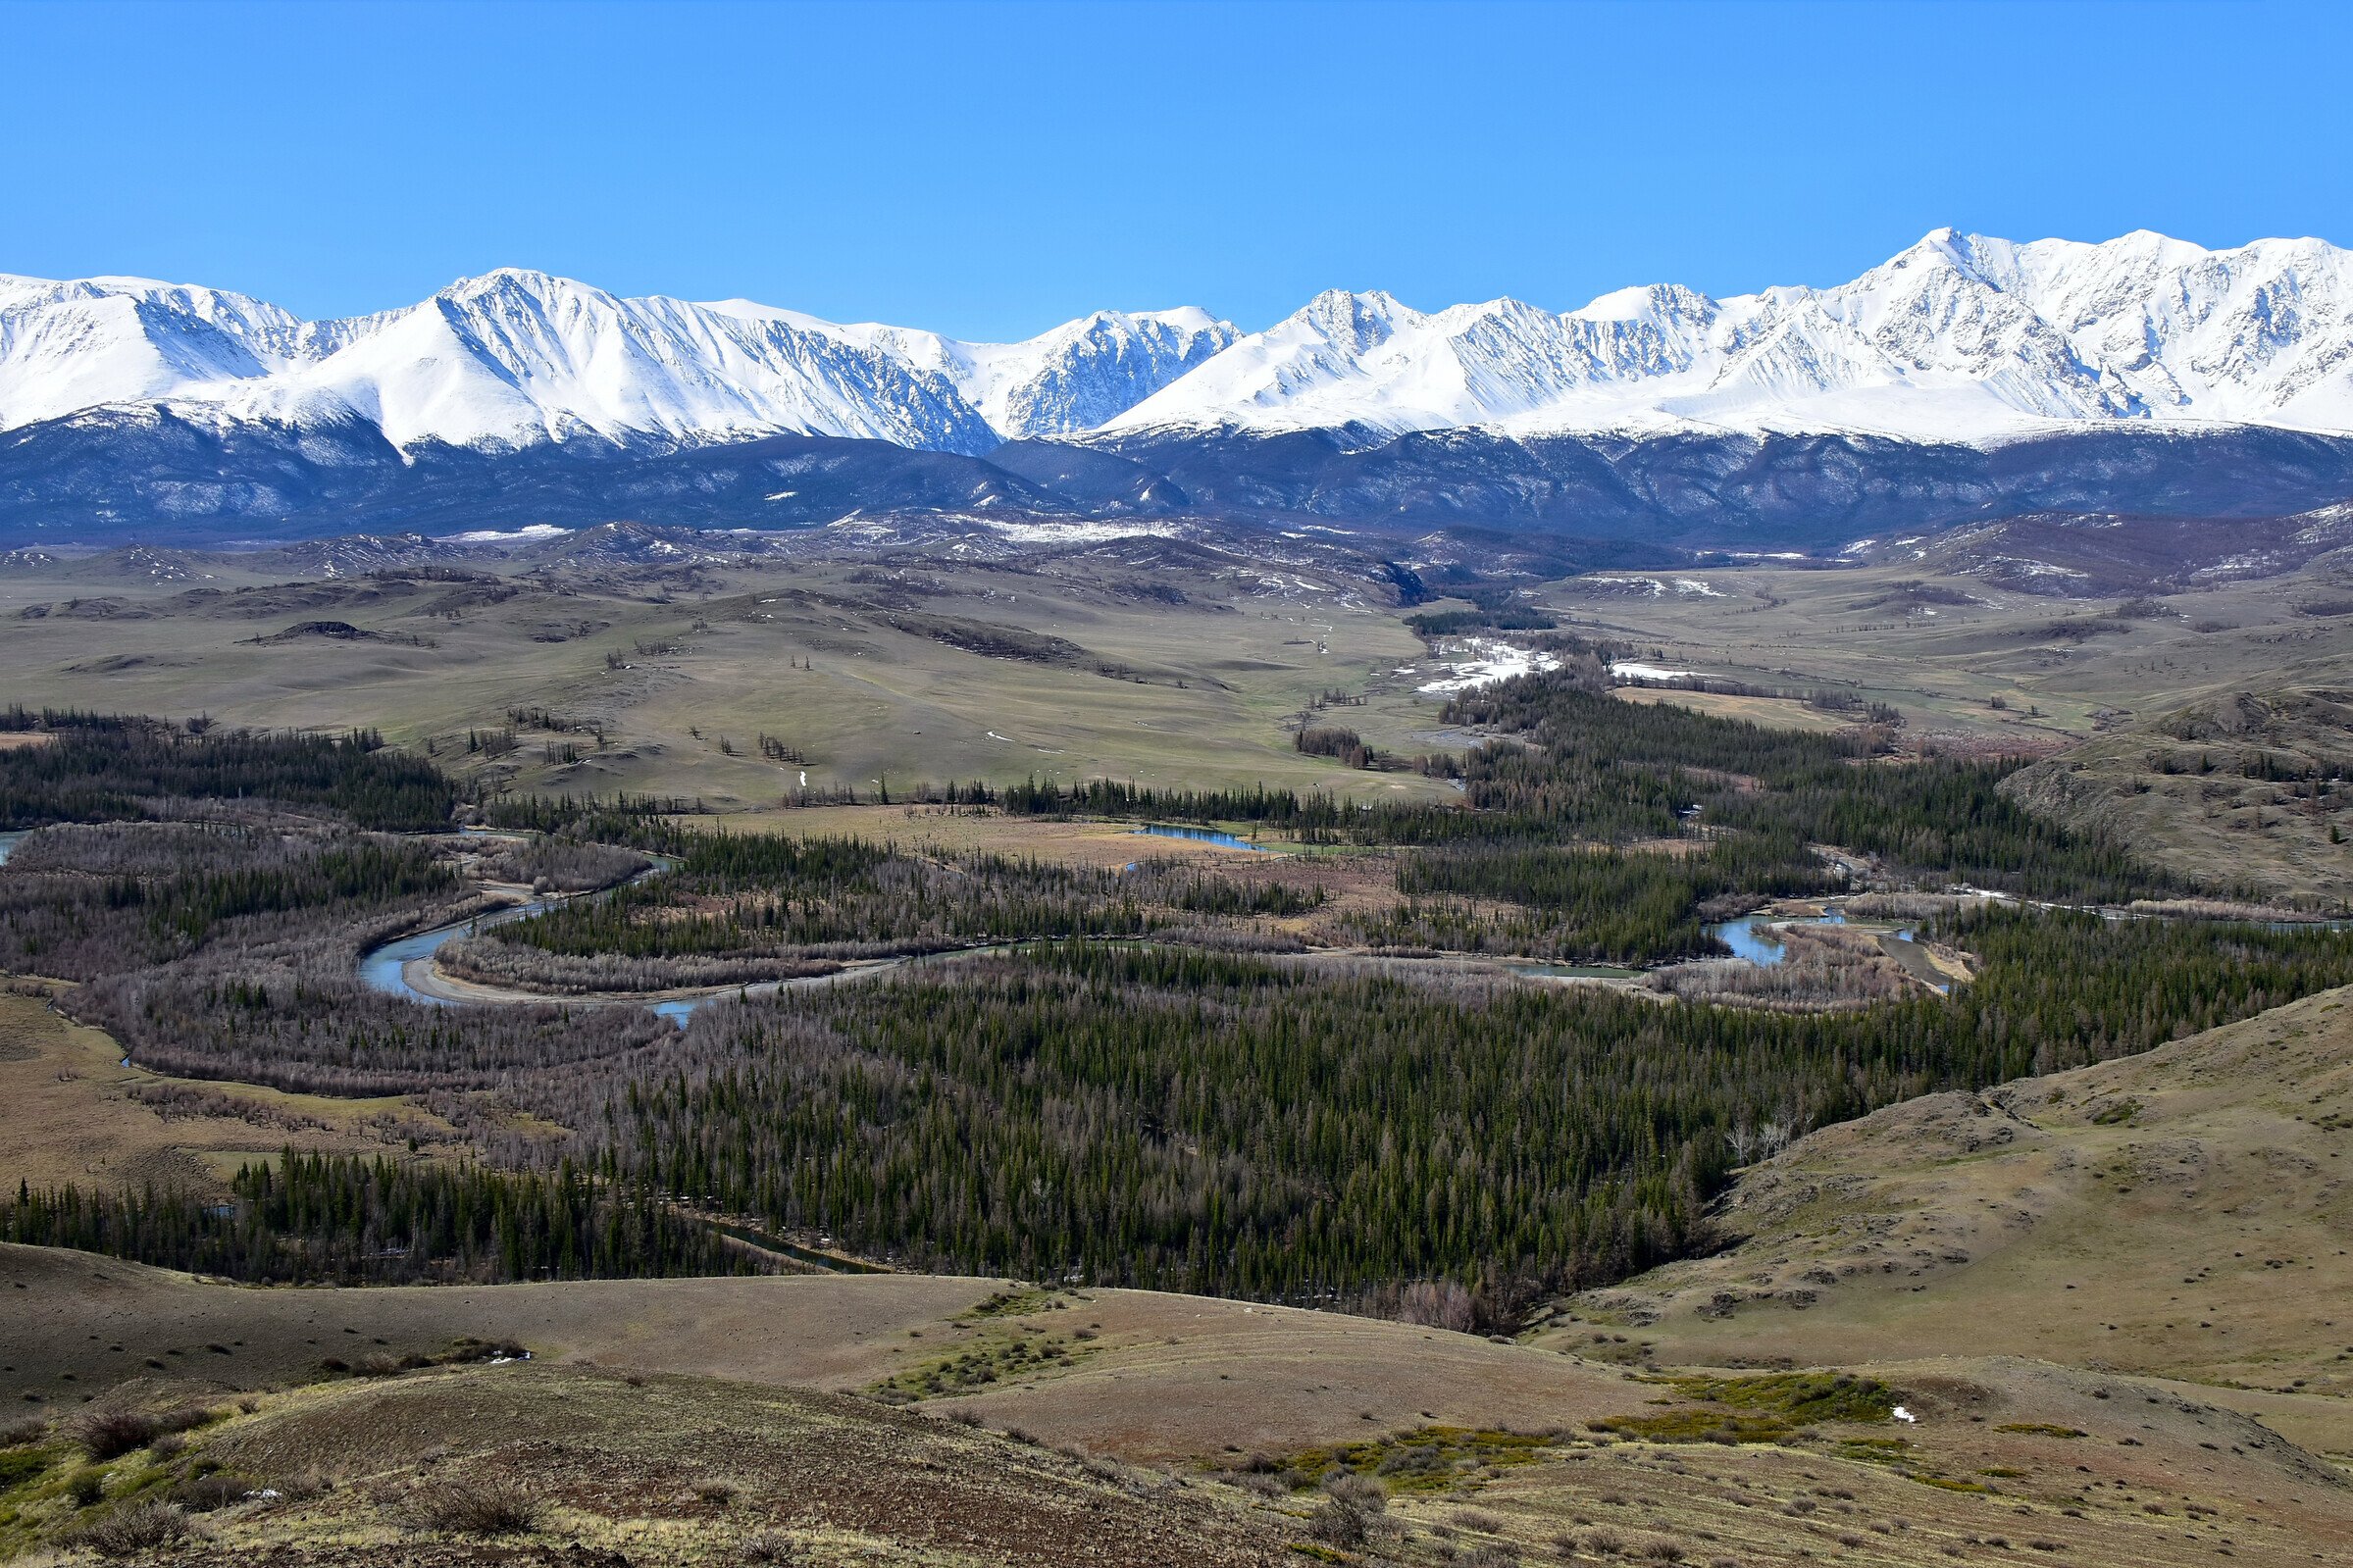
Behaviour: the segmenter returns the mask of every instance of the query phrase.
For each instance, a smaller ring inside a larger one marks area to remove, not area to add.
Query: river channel
[[[907,957],[854,963],[827,975],[646,995],[562,995],[454,982],[437,974],[434,958],[446,941],[536,914],[565,900],[559,897],[536,897],[463,921],[407,935],[368,950],[359,958],[357,977],[372,989],[429,1005],[642,1005],[682,1027],[694,1010],[723,997],[762,995],[841,982],[913,964],[941,962],[1006,950],[1019,944],[1004,942]],[[1819,916],[1752,915],[1703,928],[1730,948],[1735,959],[1766,968],[1784,962],[1788,949],[1774,932],[1784,926],[1848,924],[1835,908]],[[1635,979],[1643,972],[1636,968],[1506,959],[1504,965],[1530,978],[1564,981]],[[1886,933],[1882,944],[1923,980],[1936,972],[1918,948],[1910,928]],[[1152,825],[1137,831],[1151,835],[1190,838],[1247,850],[1260,847],[1222,832]],[[0,862],[23,835],[0,834]],[[638,879],[663,875],[672,865],[660,861]],[[573,896],[602,897],[606,891]]]

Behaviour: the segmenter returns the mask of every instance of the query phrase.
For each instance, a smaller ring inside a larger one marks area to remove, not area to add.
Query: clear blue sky
[[[509,263],[564,273],[621,292],[754,298],[838,319],[894,321],[977,336],[1022,335],[1091,308],[1198,303],[1254,329],[1328,286],[1382,287],[1422,308],[1509,293],[1557,309],[1629,283],[1677,280],[1715,293],[1849,278],[1943,223],[2006,236],[2102,238],[2144,226],[2216,246],[2280,233],[2353,242],[2353,134],[2344,96],[2353,5],[70,5],[1,6],[0,271],[52,277],[129,272],[241,289],[316,317],[408,304],[459,276]]]

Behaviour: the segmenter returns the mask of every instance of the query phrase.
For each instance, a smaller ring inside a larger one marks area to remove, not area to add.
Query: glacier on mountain
[[[1471,428],[1498,434],[1850,433],[1976,444],[2085,427],[2257,427],[2353,433],[2353,254],[2315,239],[2264,240],[2219,252],[2144,231],[2100,244],[2054,240],[2020,243],[1941,229],[1851,282],[1716,299],[1673,284],[1622,289],[1561,314],[1509,298],[1420,313],[1382,292],[1326,291],[1272,328],[1246,334],[1200,309],[1096,313],[1016,344],[975,343],[884,324],[842,325],[752,302],[625,298],[568,279],[511,268],[458,281],[417,306],[317,323],[236,293],[120,277],[55,281],[0,276],[0,430],[75,416],[164,411],[193,424],[252,422],[302,430],[363,422],[403,451],[431,442],[489,452],[584,436],[686,446],[781,434],[855,437],[970,456],[1024,438],[1120,440],[1149,431],[1358,430],[1373,435]]]

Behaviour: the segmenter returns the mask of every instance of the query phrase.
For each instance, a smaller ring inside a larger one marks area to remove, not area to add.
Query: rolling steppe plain
[[[1630,663],[1702,675],[1766,694],[1684,691],[1662,699],[1793,727],[1841,722],[1803,699],[1819,690],[1894,707],[1912,735],[1946,735],[2000,749],[2053,749],[2196,699],[2237,690],[2340,684],[2353,658],[2353,601],[2339,605],[2330,556],[2273,576],[1990,576],[1973,557],[1946,558],[1928,544],[1834,559],[1595,570],[1562,578],[1551,556],[1462,566],[1459,543],[1340,533],[1267,536],[1184,526],[1028,526],[1015,535],[977,524],[902,531],[835,527],[755,551],[730,535],[616,526],[501,546],[371,539],[235,553],[133,548],[77,557],[23,550],[0,558],[0,612],[11,699],[30,705],[212,717],[223,724],[372,727],[461,771],[490,770],[517,787],[688,794],[724,809],[773,804],[802,787],[875,792],[885,783],[1111,777],[1163,786],[1252,784],[1398,793],[1438,787],[1411,775],[1356,773],[1293,748],[1299,719],[1320,696],[1347,703],[1326,714],[1397,755],[1458,747],[1472,737],[1437,733],[1429,686],[1483,657],[1469,642],[1529,643],[1511,632],[1425,639],[1406,616],[1461,607],[1449,586],[1550,614],[1562,632],[1619,649]],[[763,734],[794,755],[762,755]]]

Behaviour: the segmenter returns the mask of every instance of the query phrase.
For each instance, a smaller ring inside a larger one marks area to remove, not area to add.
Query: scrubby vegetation
[[[980,853],[935,860],[853,838],[702,835],[647,822],[634,831],[678,858],[672,875],[632,885],[599,902],[577,902],[486,931],[448,955],[457,973],[543,989],[639,989],[786,979],[826,972],[835,960],[897,956],[1039,936],[1124,936],[1222,920],[1293,915],[1317,907],[1321,896],[1268,882],[1213,876],[1179,862],[1153,858],[1116,872]]]
[[[456,879],[425,844],[332,830],[295,833],[229,824],[157,824],[48,827],[20,844],[0,885],[0,968],[78,979],[121,973],[129,966],[160,963],[197,951],[223,930],[296,929],[331,907],[338,916],[417,907],[456,891]]]
[[[1807,1012],[1851,1009],[1897,998],[1914,985],[1903,965],[1880,951],[1876,936],[1839,927],[1791,925],[1777,933],[1784,953],[1780,962],[1769,966],[1713,959],[1665,966],[1650,971],[1646,981],[1654,988],[1689,1002],[1728,1002],[1744,1006]]]
[[[1782,1442],[1811,1425],[1826,1421],[1870,1423],[1887,1421],[1896,1405],[1895,1392],[1876,1380],[1832,1373],[1793,1373],[1729,1377],[1679,1377],[1662,1380],[1686,1400],[1701,1401],[1651,1414],[1605,1417],[1590,1422],[1591,1430],[1657,1442],[1693,1442],[1731,1443]]]
[[[486,880],[528,885],[537,891],[580,892],[605,887],[646,871],[650,863],[642,854],[611,845],[535,838],[520,843],[503,842],[480,861],[476,871]]]

